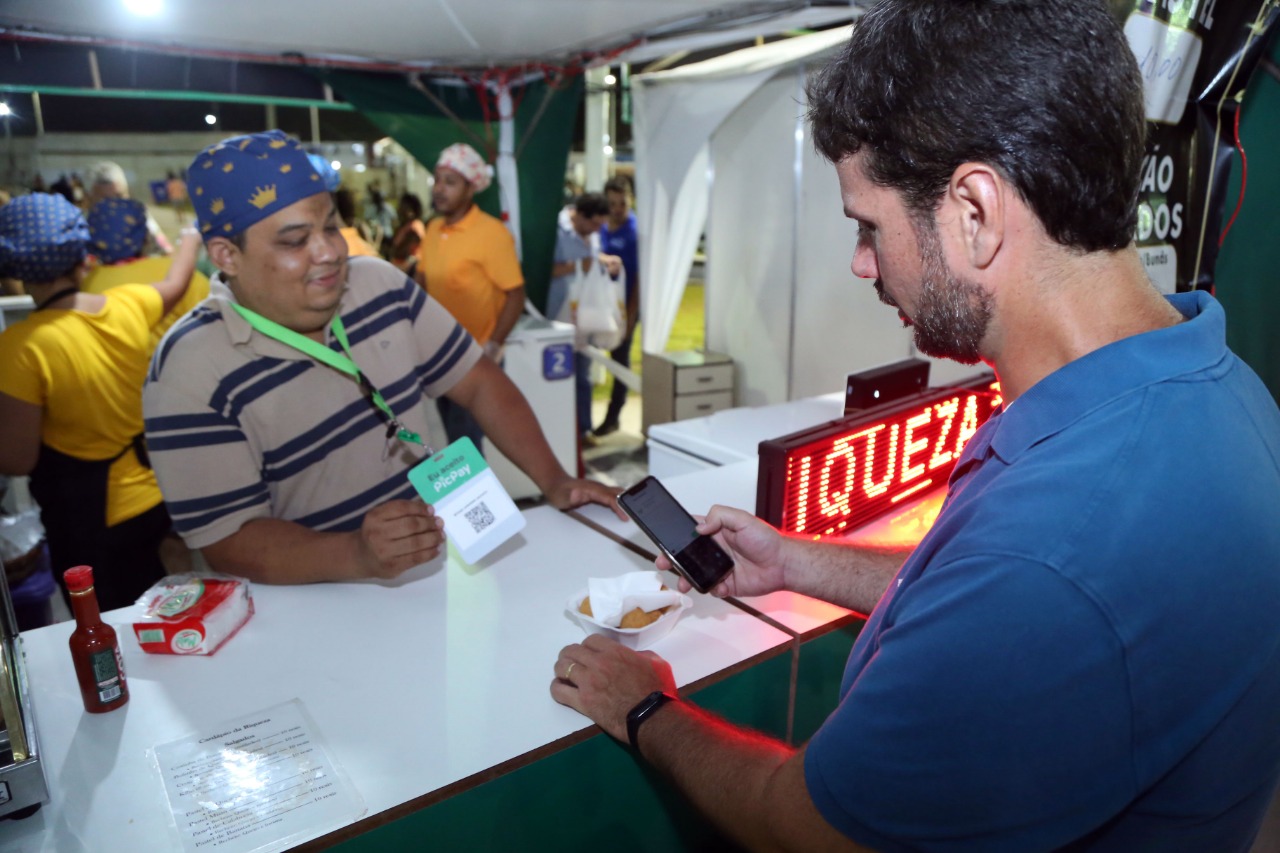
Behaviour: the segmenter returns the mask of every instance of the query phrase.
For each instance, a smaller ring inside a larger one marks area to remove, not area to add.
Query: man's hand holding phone
[[[739,509],[716,505],[712,507],[707,516],[698,520],[697,530],[699,534],[710,535],[733,557],[735,564],[734,570],[708,592],[716,597],[761,595],[787,588],[785,584],[784,556],[787,540],[775,529],[752,514]],[[656,558],[656,566],[662,570],[673,570],[672,565],[664,554]],[[688,592],[692,587],[682,576],[679,580],[680,592]]]
[[[617,502],[619,506],[657,546],[672,568],[689,583],[689,587],[704,593],[715,587],[733,568],[733,560],[711,537],[697,534],[695,520],[676,500],[657,478],[650,475],[618,495]]]

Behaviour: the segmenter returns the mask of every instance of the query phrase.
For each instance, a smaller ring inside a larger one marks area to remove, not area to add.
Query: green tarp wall
[[[544,307],[554,252],[557,216],[564,203],[564,178],[577,115],[583,94],[583,78],[579,75],[555,87],[543,80],[511,85],[515,110],[515,144],[519,183],[522,266],[526,282],[526,292],[536,306]],[[438,99],[470,130],[470,134],[402,76],[319,70],[315,73],[380,129],[401,145],[428,169],[433,167],[440,152],[454,142],[466,142],[478,150],[492,163],[497,151],[498,129],[495,110],[487,127],[483,108],[471,86],[443,85],[423,79]],[[496,216],[501,214],[496,177],[493,185],[476,198],[481,208]]]
[[[1260,66],[1255,72],[1244,99],[1240,125],[1241,140],[1247,157],[1247,180],[1243,205],[1223,245],[1215,267],[1216,294],[1226,310],[1228,346],[1257,372],[1274,396],[1280,402],[1280,208],[1276,207],[1280,196],[1280,82]],[[1224,207],[1224,223],[1229,219],[1238,199],[1242,171],[1238,157],[1233,160],[1231,177]],[[1276,38],[1267,54],[1272,62],[1280,65],[1280,38]]]

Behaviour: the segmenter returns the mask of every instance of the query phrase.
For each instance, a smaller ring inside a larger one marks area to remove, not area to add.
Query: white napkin
[[[593,619],[600,624],[615,628],[619,627],[623,615],[638,607],[648,612],[672,605],[679,605],[681,601],[680,593],[675,590],[661,590],[662,580],[658,572],[632,572],[611,578],[589,578],[588,583],[588,592]]]

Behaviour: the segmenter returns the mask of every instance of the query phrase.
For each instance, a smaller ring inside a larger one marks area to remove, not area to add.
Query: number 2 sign
[[[573,346],[567,343],[560,343],[547,345],[542,351],[543,365],[543,378],[548,381],[566,379],[574,375],[575,366]]]

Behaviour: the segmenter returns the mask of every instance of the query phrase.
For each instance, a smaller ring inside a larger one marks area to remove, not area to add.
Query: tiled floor
[[[584,446],[582,453],[587,478],[626,488],[638,481],[648,474],[647,448],[641,430],[641,400],[639,395],[631,394],[623,408],[620,417],[620,428],[614,433],[595,439],[597,445],[590,447]],[[607,401],[600,400],[593,403],[593,425],[600,425],[607,408]]]

